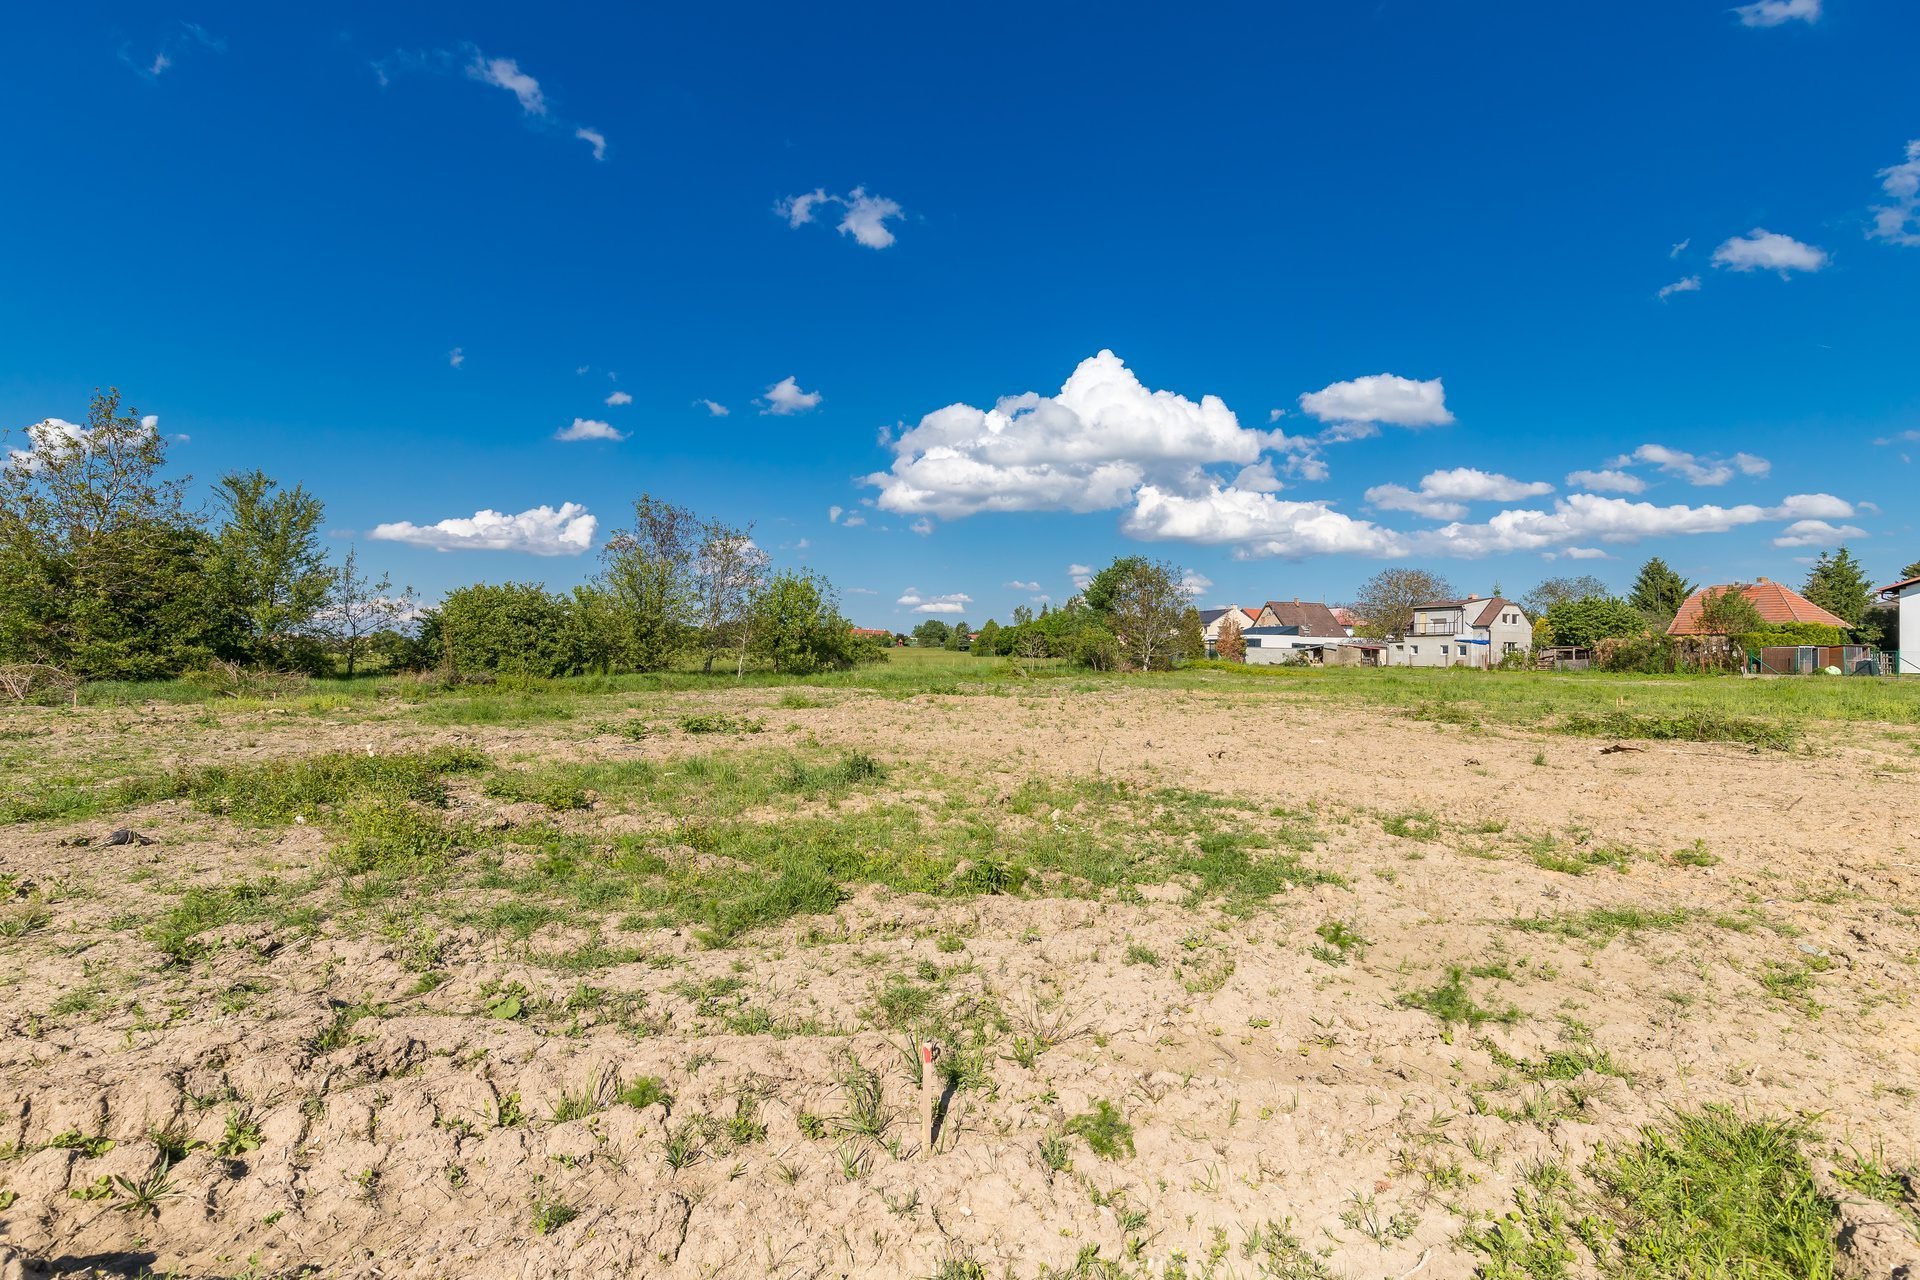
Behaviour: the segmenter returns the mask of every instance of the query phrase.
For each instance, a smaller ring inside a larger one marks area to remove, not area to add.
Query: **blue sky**
[[[1298,596],[1338,601],[1383,564],[1424,564],[1479,592],[1582,571],[1621,585],[1655,551],[1696,580],[1801,576],[1806,558],[1845,537],[1880,580],[1919,555],[1920,101],[1911,76],[1920,7],[1897,0],[1769,0],[1742,8],[1680,0],[1572,6],[1387,0],[1370,5],[976,6],[938,12],[715,4],[613,14],[603,5],[38,5],[11,15],[0,211],[0,431],[82,416],[91,387],[115,383],[177,443],[173,458],[199,481],[252,465],[323,496],[333,536],[428,596],[477,578],[578,582],[642,490],[744,523],[780,561],[826,572],[859,622],[909,627],[922,612],[982,622],[1031,597],[1071,595],[1073,568],[1144,550],[1204,577],[1202,603]]]

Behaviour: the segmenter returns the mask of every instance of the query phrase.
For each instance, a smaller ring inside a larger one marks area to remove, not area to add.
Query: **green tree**
[[[960,651],[970,647],[972,636],[969,626],[964,620],[959,620],[951,627],[944,643],[944,648],[953,651]]]
[[[185,666],[234,653],[233,622],[207,578],[210,547],[198,524],[181,510],[184,479],[165,478],[165,441],[131,407],[122,412],[119,391],[95,393],[84,425],[49,420],[26,428],[21,447],[12,448],[0,473],[0,658],[63,665],[84,678],[144,678],[176,673]]]
[[[1143,671],[1168,669],[1179,654],[1182,615],[1191,606],[1183,585],[1184,571],[1171,563],[1149,561],[1141,557],[1123,557],[1095,576],[1085,594],[1086,608],[1117,641],[1121,663]]]
[[[1742,635],[1758,630],[1763,624],[1756,608],[1737,585],[1717,589],[1710,589],[1702,594],[1697,629],[1698,634],[1722,636]]]
[[[928,618],[917,625],[911,633],[917,646],[924,648],[939,648],[944,647],[950,631],[948,624],[936,618]]]
[[[1607,599],[1611,594],[1605,583],[1590,575],[1580,575],[1576,577],[1556,577],[1545,579],[1520,599],[1520,603],[1527,614],[1535,617],[1549,613],[1553,605],[1585,599]]]
[[[634,504],[634,525],[611,536],[601,553],[602,570],[597,584],[610,595],[619,620],[624,664],[639,672],[665,670],[691,644],[699,617],[700,589],[695,565],[706,529],[690,509],[643,494]]]
[[[765,583],[772,561],[751,539],[752,527],[733,528],[716,521],[704,526],[694,569],[694,586],[702,638],[706,653],[704,670],[710,674],[717,656],[724,651],[735,654],[737,676],[743,672],[751,637],[752,603]]]
[[[1615,598],[1589,597],[1560,601],[1550,606],[1545,615],[1554,644],[1589,649],[1596,647],[1602,639],[1636,634],[1646,630],[1648,625],[1644,615],[1624,601]]]
[[[1900,571],[1898,581],[1906,581],[1920,577],[1920,560],[1916,560],[1903,567]]]
[[[1809,572],[1802,593],[1808,600],[1840,618],[1850,627],[1860,625],[1873,601],[1874,590],[1860,563],[1843,543],[1832,555],[1822,552]]]
[[[351,679],[372,635],[398,629],[413,612],[411,587],[395,592],[389,575],[383,572],[377,580],[370,579],[358,569],[357,549],[350,545],[340,568],[333,573],[324,607],[314,616],[311,629],[327,640],[344,660],[345,675]]]
[[[972,652],[977,655],[988,656],[1000,654],[999,642],[1001,629],[996,621],[990,618],[973,637]]]
[[[1411,568],[1390,568],[1382,571],[1366,581],[1349,607],[1364,621],[1357,630],[1372,639],[1403,635],[1411,625],[1415,605],[1454,597],[1454,589],[1446,579],[1426,570]]]
[[[751,632],[753,650],[779,673],[806,674],[851,666],[857,661],[884,656],[876,645],[862,645],[854,635],[851,623],[840,614],[832,589],[825,580],[809,573],[785,571],[775,574],[756,598]]]
[[[1205,659],[1207,655],[1207,645],[1204,626],[1197,607],[1190,605],[1182,612],[1177,642],[1179,660],[1196,661]]]
[[[1694,589],[1693,585],[1672,570],[1661,557],[1655,556],[1648,559],[1641,567],[1628,597],[1628,603],[1641,612],[1653,626],[1662,630],[1671,622]]]
[[[228,473],[215,486],[215,498],[225,517],[215,536],[213,576],[243,622],[249,659],[263,665],[314,668],[318,654],[310,639],[310,625],[326,604],[335,577],[326,562],[319,531],[324,515],[324,504],[299,485],[285,491],[261,471]]]

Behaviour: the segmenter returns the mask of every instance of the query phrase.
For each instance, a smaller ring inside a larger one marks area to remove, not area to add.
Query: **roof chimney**
[[[1472,602],[1476,601],[1480,598],[1477,595],[1471,594],[1467,597],[1468,602]]]
[[[1760,576],[1756,579],[1756,583],[1765,583],[1770,580],[1764,576]]]

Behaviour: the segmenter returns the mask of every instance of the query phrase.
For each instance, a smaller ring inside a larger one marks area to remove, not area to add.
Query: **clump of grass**
[[[363,804],[350,810],[346,817],[346,840],[332,853],[335,864],[348,875],[378,872],[418,873],[442,868],[450,862],[459,848],[456,834],[427,812],[408,804],[388,801]]]
[[[885,768],[866,752],[849,752],[837,760],[823,764],[808,764],[796,759],[789,760],[778,784],[781,791],[809,796],[841,790],[858,784],[884,778]]]
[[[589,1086],[576,1090],[564,1090],[554,1104],[552,1118],[556,1124],[582,1119],[599,1113],[604,1107],[595,1088]]]
[[[579,1210],[559,1197],[538,1190],[534,1197],[531,1225],[536,1235],[546,1235],[556,1231],[579,1216]]]
[[[1443,982],[1428,990],[1403,994],[1399,1000],[1403,1007],[1421,1009],[1433,1015],[1446,1026],[1463,1025],[1474,1030],[1486,1023],[1512,1024],[1521,1018],[1520,1010],[1511,1006],[1504,1010],[1490,1010],[1472,1000],[1463,966],[1450,966]]]
[[[845,1103],[843,1110],[833,1121],[834,1130],[846,1135],[876,1141],[881,1141],[895,1119],[895,1111],[886,1103],[883,1081],[878,1071],[864,1066],[856,1059],[849,1059],[838,1080]]]
[[[272,760],[250,765],[216,765],[174,777],[170,793],[188,799],[205,811],[225,815],[238,822],[260,825],[284,825],[300,815],[313,822],[323,812],[356,800],[381,801],[406,800],[438,808],[446,804],[445,775],[481,770],[489,764],[483,753],[464,748],[440,747],[425,752],[367,756],[335,751],[293,760]]]
[[[1135,943],[1128,946],[1123,957],[1123,963],[1131,965],[1137,964],[1152,967],[1159,967],[1162,963],[1162,959],[1158,952],[1144,945]]]
[[[1064,1133],[1082,1138],[1095,1154],[1110,1160],[1135,1154],[1132,1126],[1126,1121],[1123,1114],[1106,1099],[1096,1099],[1092,1110],[1070,1118],[1064,1126]]]
[[[1824,1280],[1834,1274],[1834,1205],[1819,1192],[1801,1147],[1808,1134],[1795,1123],[1745,1119],[1724,1105],[1709,1105],[1698,1112],[1677,1114],[1667,1126],[1643,1129],[1639,1142],[1620,1148],[1601,1146],[1584,1170],[1597,1191],[1582,1196],[1565,1167],[1548,1161],[1529,1166],[1515,1195],[1516,1209],[1487,1229],[1468,1229],[1461,1241],[1489,1259],[1479,1274],[1501,1280],[1556,1280],[1574,1273],[1583,1247],[1600,1274],[1625,1280],[1668,1276],[1715,1280]]]
[[[1401,838],[1424,841],[1437,840],[1442,830],[1440,821],[1432,815],[1422,811],[1415,811],[1389,817],[1382,822],[1382,828],[1388,834]]]
[[[1709,708],[1693,708],[1668,712],[1644,712],[1615,709],[1602,712],[1573,711],[1562,716],[1554,728],[1563,733],[1585,736],[1702,742],[1732,742],[1770,750],[1790,750],[1799,741],[1799,731],[1796,725],[1783,721],[1736,715]]]
[[[1687,848],[1675,851],[1670,856],[1670,860],[1677,865],[1693,867],[1710,867],[1720,863],[1721,859],[1709,851],[1703,839],[1696,839],[1692,845]]]

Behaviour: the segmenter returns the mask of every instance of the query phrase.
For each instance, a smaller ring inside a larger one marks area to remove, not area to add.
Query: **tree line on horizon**
[[[362,572],[353,546],[333,565],[321,540],[324,504],[300,485],[285,488],[259,470],[222,475],[206,511],[186,507],[187,478],[166,476],[165,440],[111,391],[95,394],[82,429],[33,431],[0,471],[0,664],[45,664],[86,680],[165,678],[223,663],[273,670],[352,676],[366,667],[547,677],[584,672],[660,671],[695,658],[706,672],[761,666],[801,674],[884,659],[884,647],[851,627],[828,580],[806,571],[776,570],[747,527],[734,527],[646,494],[634,503],[633,524],[606,541],[594,579],[563,593],[529,582],[479,583],[454,589],[434,608],[417,609],[410,590]],[[1062,606],[1017,607],[1009,624],[924,621],[912,632],[915,643],[1018,658],[1055,658],[1097,669],[1161,670],[1208,656],[1206,635],[1180,565],[1123,555]],[[1546,579],[1518,601],[1535,620],[1535,644],[1602,649],[1625,670],[1683,670],[1686,657],[1664,630],[1694,588],[1657,556],[1646,561],[1625,598],[1591,576]],[[1844,545],[1813,562],[1802,594],[1844,620],[1864,644],[1892,644],[1895,613],[1878,607],[1859,562]],[[1365,635],[1403,635],[1418,604],[1456,596],[1446,579],[1425,569],[1395,566],[1370,577],[1350,604]],[[1707,631],[1747,644],[1836,643],[1845,637],[1829,627],[1765,627],[1739,591],[1709,592],[1702,609]],[[1244,661],[1244,641],[1235,634],[1222,647],[1222,657]],[[1918,561],[1901,576],[1920,577]]]
[[[745,528],[730,527],[646,494],[634,503],[634,524],[607,540],[594,580],[561,594],[532,583],[475,584],[453,590],[434,608],[417,609],[410,590],[362,572],[354,547],[331,564],[322,540],[324,504],[299,484],[286,489],[258,470],[225,474],[215,484],[209,510],[188,509],[185,477],[166,475],[165,441],[111,390],[94,396],[85,426],[76,431],[41,429],[0,468],[0,664],[45,664],[82,680],[167,678],[225,663],[261,669],[352,676],[372,657],[387,668],[546,676],[588,671],[658,671],[695,655],[710,672],[722,659],[739,672],[750,662],[789,672],[811,672],[883,657],[880,645],[856,635],[827,580],[803,571],[776,570]]]

